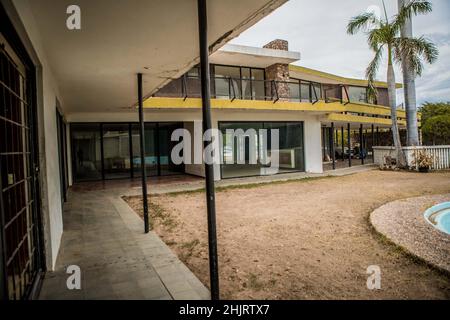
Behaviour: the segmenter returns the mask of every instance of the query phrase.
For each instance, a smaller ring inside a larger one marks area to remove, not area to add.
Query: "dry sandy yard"
[[[450,173],[434,173],[426,174],[399,172],[370,171],[349,176],[260,186],[251,188],[235,188],[219,192],[216,196],[221,297],[231,299],[450,299],[450,279],[421,263],[416,262],[400,250],[384,241],[373,230],[368,221],[369,212],[385,203],[397,199],[427,194],[450,193]],[[194,272],[205,285],[209,283],[207,240],[206,209],[203,192],[173,195],[151,196],[152,210],[155,230],[189,268]],[[366,286],[367,275],[366,270],[369,265],[379,265],[382,273],[381,290],[368,290]],[[141,209],[141,198],[126,199],[138,213]]]

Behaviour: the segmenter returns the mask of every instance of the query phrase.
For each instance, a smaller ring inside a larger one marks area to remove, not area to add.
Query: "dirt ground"
[[[415,196],[450,192],[450,172],[425,174],[402,172],[369,171],[348,176],[286,183],[278,183],[249,188],[234,188],[218,192],[216,197],[221,298],[229,299],[450,299],[450,279],[409,256],[374,232],[369,223],[368,217],[371,211],[389,201]],[[209,285],[209,274],[205,196],[202,192],[171,195],[151,196],[154,229],[171,248],[205,285]],[[381,290],[369,290],[366,285],[367,277],[366,270],[369,265],[378,265],[381,269]],[[141,209],[141,198],[127,198],[129,203],[138,213]]]

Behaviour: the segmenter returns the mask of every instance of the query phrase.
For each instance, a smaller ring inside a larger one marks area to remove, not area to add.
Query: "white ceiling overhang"
[[[35,21],[49,65],[54,75],[63,103],[63,108],[66,113],[81,112],[113,112],[136,105],[137,97],[136,73],[144,73],[144,95],[150,95],[169,81],[180,76],[199,61],[197,6],[197,0],[51,0],[13,0],[20,16],[20,8],[30,8]],[[231,39],[283,4],[286,0],[208,0],[208,42],[213,53]],[[66,29],[67,7],[75,3],[81,8],[81,30],[70,30]]]
[[[285,64],[289,64],[300,60],[300,53],[298,52],[279,50],[238,45],[231,44],[227,44],[211,55],[210,60],[211,63],[228,65],[244,66],[262,68],[266,68],[271,65],[278,63]]]

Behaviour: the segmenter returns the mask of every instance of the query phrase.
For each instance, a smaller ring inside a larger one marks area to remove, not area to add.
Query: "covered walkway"
[[[71,191],[64,209],[64,231],[60,250],[55,271],[46,274],[41,292],[40,299],[209,299],[209,291],[203,285],[154,233],[144,234],[143,222],[120,197],[128,190],[128,181],[120,189],[118,184],[112,184],[102,190],[79,187]],[[81,270],[81,290],[69,290],[66,284],[67,278],[71,275],[66,273],[66,268],[71,265],[79,266]]]

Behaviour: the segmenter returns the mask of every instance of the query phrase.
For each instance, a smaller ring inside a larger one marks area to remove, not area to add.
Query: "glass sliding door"
[[[99,123],[93,124],[79,123],[71,124],[73,176],[76,182],[93,180],[129,178],[141,176],[140,142],[139,137],[139,123]],[[168,123],[145,123],[145,161],[147,176],[170,175],[184,173],[184,165],[175,165],[170,157],[173,147],[179,142],[171,140],[172,131],[183,127],[183,123],[172,122]]]
[[[270,160],[273,150],[277,150],[279,154],[279,173],[300,171],[304,171],[304,145],[303,122],[232,122],[227,123],[223,122],[218,124],[223,136],[222,159],[221,174],[222,178],[229,178],[261,175],[262,169],[271,166]],[[278,149],[271,138],[272,130],[278,129],[279,136]],[[243,134],[240,138],[236,130],[242,130]],[[267,129],[267,135],[264,135],[262,129]],[[267,146],[267,150],[264,150],[264,146]]]
[[[74,181],[98,180],[102,179],[101,145],[100,124],[71,124],[72,144],[73,170]]]
[[[278,129],[279,137],[279,172],[304,171],[304,155],[303,140],[304,142],[303,133],[303,123],[293,122],[273,122],[269,123],[265,123],[263,128],[268,129],[268,137],[269,141],[268,146],[270,152],[274,147],[271,140],[271,130]]]
[[[259,175],[262,166],[259,156],[260,143],[259,138],[259,130],[263,128],[263,123],[259,122],[236,122],[234,123],[220,123],[219,128],[222,133],[223,137],[222,160],[223,158],[222,173],[222,178],[242,177]],[[242,130],[243,135],[239,136],[237,130]]]
[[[130,146],[129,124],[104,124],[102,127],[103,153],[103,162],[105,179],[127,178],[132,176],[131,175]]]
[[[171,153],[174,146],[180,142],[176,141],[171,141],[171,136],[173,131],[179,128],[183,128],[183,123],[158,123],[158,153],[160,169],[159,175],[167,175],[178,174],[184,172],[184,165],[178,165],[174,164],[171,158]]]
[[[157,147],[157,125],[154,123],[146,123],[144,131],[145,147],[145,158],[146,174],[149,176],[154,176],[158,175]],[[132,159],[133,177],[141,177],[141,166],[140,147],[140,143],[139,124],[132,124]]]

